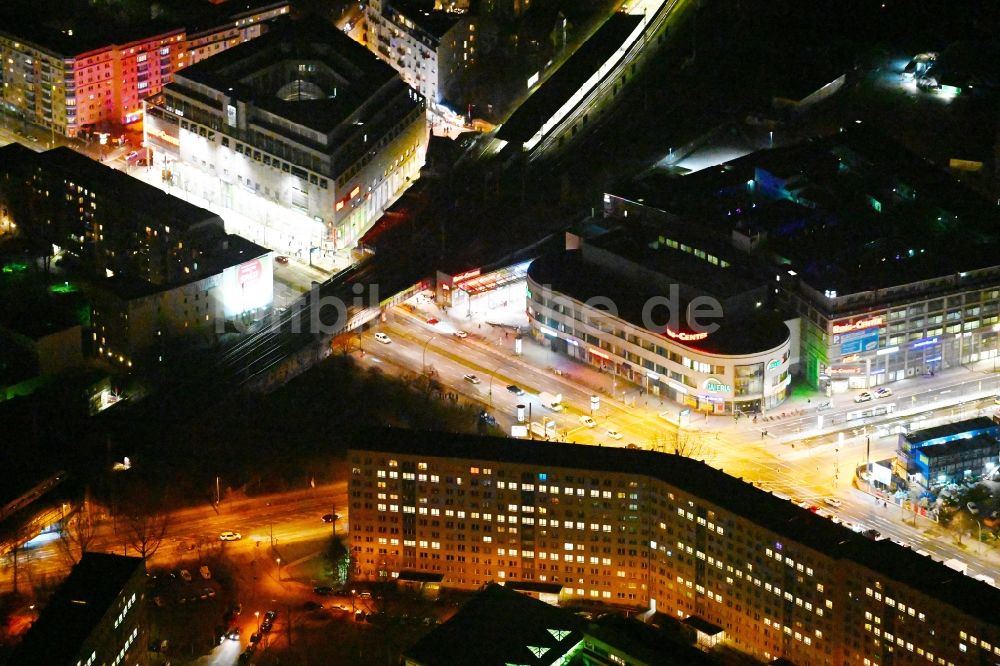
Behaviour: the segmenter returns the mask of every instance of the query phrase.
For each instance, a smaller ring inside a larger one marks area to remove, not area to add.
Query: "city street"
[[[172,568],[185,559],[196,556],[204,549],[221,549],[233,556],[250,556],[255,549],[273,544],[280,548],[285,544],[320,539],[332,532],[333,526],[322,522],[321,516],[335,511],[341,517],[336,526],[339,534],[347,531],[347,479],[336,484],[249,499],[222,500],[218,510],[208,504],[176,510],[168,515],[165,536],[149,564],[150,568]],[[45,575],[62,577],[69,571],[69,561],[58,539],[53,539],[35,548],[24,548],[19,554],[18,576],[22,581]],[[116,536],[113,521],[109,518],[98,525],[95,531],[92,550],[137,555],[122,535]],[[11,590],[13,581],[13,567],[7,561],[0,571],[0,590]],[[238,532],[242,538],[237,541],[220,542],[219,535],[224,531]]]
[[[898,410],[876,417],[847,419],[853,413],[874,403],[854,404],[855,391],[828,398],[817,393],[791,399],[771,413],[773,421],[734,420],[730,417],[694,415],[691,425],[679,434],[676,427],[658,415],[667,405],[658,398],[638,394],[637,387],[620,385],[617,379],[544,348],[527,335],[522,338],[522,355],[514,355],[514,334],[510,328],[485,322],[526,322],[522,314],[496,309],[453,318],[422,297],[393,310],[387,322],[377,329],[392,338],[388,345],[376,341],[373,330],[360,336],[365,364],[396,365],[415,373],[428,372],[445,388],[478,402],[495,417],[505,433],[516,423],[517,404],[530,405],[532,422],[555,421],[559,441],[606,446],[629,446],[669,452],[676,449],[781,495],[818,508],[840,520],[876,529],[884,536],[927,552],[938,560],[957,558],[969,564],[969,575],[992,572],[998,559],[995,549],[984,545],[957,546],[953,535],[929,519],[915,515],[890,502],[887,507],[853,485],[855,467],[864,463],[869,435],[871,461],[894,457],[898,438],[891,430],[904,422],[917,428],[993,412],[998,377],[964,368],[892,384],[896,395],[878,402],[898,404]],[[554,413],[539,402],[539,392],[562,393],[564,410]],[[806,427],[816,430],[816,406],[829,400],[833,408],[823,411],[822,438],[809,437]],[[597,426],[589,429],[579,419],[589,414],[590,395],[600,395],[601,406],[594,416]],[[822,503],[825,497],[837,497],[844,503],[836,511]],[[519,397],[507,390],[510,383],[526,391]],[[607,435],[610,428],[623,434],[617,441]],[[477,376],[478,384],[463,379],[468,373]],[[453,333],[463,329],[469,336],[459,339]]]

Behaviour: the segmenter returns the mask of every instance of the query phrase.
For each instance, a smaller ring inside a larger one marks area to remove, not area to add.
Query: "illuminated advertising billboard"
[[[273,303],[273,253],[268,254],[225,269],[222,278],[222,291],[223,311],[226,319],[231,319],[246,313],[272,307]]]

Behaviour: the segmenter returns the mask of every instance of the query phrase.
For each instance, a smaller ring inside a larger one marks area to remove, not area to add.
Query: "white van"
[[[384,333],[380,332],[376,332],[374,335],[375,340],[383,344],[390,344],[392,341],[390,337]]]

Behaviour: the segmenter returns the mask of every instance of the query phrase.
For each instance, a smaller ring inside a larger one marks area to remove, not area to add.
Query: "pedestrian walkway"
[[[526,364],[537,370],[547,371],[578,387],[632,409],[648,410],[651,417],[668,410],[675,412],[686,407],[668,398],[644,393],[641,387],[623,378],[555,352],[528,334],[528,321],[524,310],[500,307],[485,314],[459,314],[451,310],[442,310],[428,298],[424,297],[409,302],[417,315],[425,319],[434,317],[470,334],[474,343],[488,346],[510,357],[511,361]],[[801,438],[800,434],[777,435],[783,424],[798,419],[815,418],[824,413],[848,409],[854,406],[855,391],[830,396],[805,384],[793,382],[790,394],[782,404],[755,417],[749,416],[716,415],[692,412],[689,429],[704,432],[733,435],[741,439],[760,438],[793,445]],[[977,374],[992,376],[995,370],[993,359],[959,368],[952,368],[938,373],[933,377],[911,378],[891,385],[896,392],[918,385],[921,391],[929,391],[972,378]],[[515,355],[515,325],[522,331],[521,354]],[[834,430],[842,429],[844,424],[832,426]]]

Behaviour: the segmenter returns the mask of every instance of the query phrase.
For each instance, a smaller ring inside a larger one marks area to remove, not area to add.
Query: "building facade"
[[[571,241],[579,249],[534,260],[527,272],[527,308],[532,334],[555,350],[615,374],[655,395],[663,395],[688,408],[716,414],[751,413],[772,408],[784,401],[790,382],[793,338],[789,326],[770,313],[761,313],[768,296],[764,287],[748,277],[723,257],[664,238],[638,246],[600,238],[588,242]],[[695,330],[689,325],[701,305],[718,304],[720,318],[704,322],[715,329]]]
[[[34,25],[31,18],[4,26],[0,32],[0,103],[10,112],[30,123],[51,129],[52,133],[71,137],[99,127],[111,128],[141,121],[143,98],[157,93],[172,79],[175,72],[232,46],[259,37],[268,21],[290,11],[287,0],[252,7],[248,6],[231,17],[220,13],[212,14],[220,23],[211,21],[188,36],[186,28],[180,26],[151,35],[130,33],[101,35],[83,16],[72,19],[81,25],[57,31]]]
[[[924,488],[936,488],[949,484],[973,481],[991,477],[1000,467],[1000,425],[985,416],[934,427],[899,434],[897,455],[898,475]]]
[[[146,143],[177,172],[183,167],[204,196],[259,221],[269,211],[279,211],[303,239],[309,237],[313,249],[328,252],[351,248],[419,173],[428,140],[424,98],[405,85],[388,66],[381,64],[341,32],[321,25],[304,25],[287,22],[247,47],[236,49],[186,70],[158,97],[147,102]]]
[[[89,345],[97,356],[127,368],[142,357],[162,361],[165,350],[180,342],[212,342],[229,327],[255,319],[270,311],[273,301],[273,252],[240,237],[226,233],[220,217],[64,147],[38,154],[16,143],[0,149],[0,208],[5,208],[22,236],[77,258],[87,279],[91,305]]]
[[[804,144],[753,153],[718,168],[705,169],[674,182],[659,177],[635,185],[627,195],[605,195],[605,215],[618,218],[632,216],[680,233],[686,228],[712,234],[753,257],[762,276],[775,287],[779,303],[801,319],[801,372],[809,384],[835,392],[865,388],[996,358],[1000,328],[1000,269],[995,256],[1000,247],[993,232],[1000,220],[995,207],[899,145],[859,125],[847,131]]]
[[[428,110],[433,111],[437,106],[445,104],[445,97],[455,79],[464,70],[475,65],[477,55],[476,46],[476,19],[470,15],[421,8],[417,3],[389,0],[372,0],[365,9],[368,48],[397,71],[405,82],[428,101]]]
[[[148,664],[148,619],[146,615],[145,592],[147,578],[144,560],[140,558],[89,552],[83,555],[15,650],[11,663],[27,666],[96,666],[116,664]]]
[[[562,584],[564,596],[662,612],[681,619],[695,617],[724,629],[721,641],[765,661],[782,657],[799,664],[859,665],[993,663],[1000,655],[1000,625],[994,612],[1000,592],[889,541],[875,542],[690,458],[650,452],[393,430],[374,435],[365,446],[349,450],[351,549],[359,578],[389,580],[408,570],[442,573],[444,585],[474,589],[488,582],[535,581]]]

